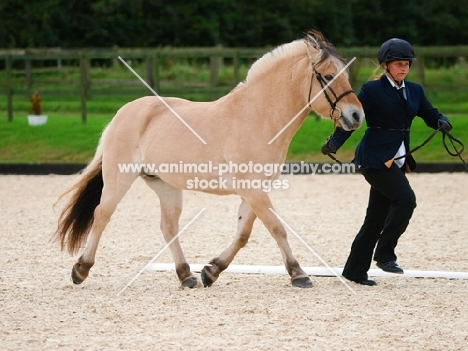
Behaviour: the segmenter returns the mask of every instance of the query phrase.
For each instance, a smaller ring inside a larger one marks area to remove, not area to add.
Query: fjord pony
[[[225,96],[213,102],[193,102],[178,98],[144,97],[128,103],[121,108],[103,132],[95,156],[77,180],[74,186],[65,193],[68,199],[59,218],[56,236],[62,247],[74,255],[86,241],[84,250],[72,270],[72,280],[76,285],[86,279],[95,261],[95,254],[102,234],[118,204],[137,177],[142,178],[159,197],[161,210],[160,227],[166,241],[170,241],[179,233],[179,218],[182,213],[182,191],[189,188],[220,195],[237,193],[242,199],[238,212],[238,226],[233,243],[202,269],[201,278],[204,286],[210,286],[233,260],[236,254],[248,241],[254,221],[258,216],[276,241],[294,287],[311,287],[312,283],[297,261],[290,248],[285,229],[275,213],[267,191],[253,184],[272,182],[281,175],[281,167],[272,172],[247,171],[233,167],[221,175],[216,167],[228,164],[283,165],[292,138],[311,109],[321,116],[335,119],[335,124],[347,130],[356,129],[361,125],[364,115],[360,102],[351,90],[345,65],[332,45],[318,31],[311,31],[303,38],[275,48],[256,61],[249,70],[246,79]],[[151,171],[146,168],[138,172],[125,172],[117,165],[130,164],[184,164],[199,165],[210,163],[214,166],[212,172],[193,168],[188,172]],[[183,287],[195,287],[199,282],[185,259],[178,238],[170,246],[178,277]],[[196,189],[194,179],[205,185]],[[238,180],[244,181],[243,186],[235,186]]]

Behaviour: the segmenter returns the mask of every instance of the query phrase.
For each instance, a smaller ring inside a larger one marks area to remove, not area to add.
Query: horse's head
[[[349,76],[346,65],[343,59],[338,55],[334,46],[326,40],[320,32],[316,31],[310,31],[307,35],[304,40],[308,48],[308,53],[311,63],[310,67],[311,75],[310,87],[308,93],[308,101],[312,109],[321,116],[330,118],[339,126],[346,130],[352,130],[360,127],[364,118],[364,112],[361,104],[351,87],[349,81]]]

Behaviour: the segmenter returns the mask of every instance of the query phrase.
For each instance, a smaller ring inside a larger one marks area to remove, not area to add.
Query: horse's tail
[[[79,179],[72,187],[59,197],[58,202],[66,195],[71,194],[58,220],[58,226],[55,235],[56,240],[60,243],[61,250],[67,249],[70,254],[74,255],[85,241],[93,223],[95,208],[99,205],[103,186],[102,163],[102,148],[99,144],[95,157],[85,169]]]

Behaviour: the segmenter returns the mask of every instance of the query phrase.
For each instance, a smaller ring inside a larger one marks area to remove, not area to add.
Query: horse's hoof
[[[193,288],[197,287],[198,283],[198,281],[196,277],[190,277],[188,278],[182,282],[182,287],[189,288]]]
[[[292,285],[296,287],[303,288],[311,288],[313,285],[309,277],[305,277],[303,278],[299,278],[292,281]]]
[[[77,285],[82,283],[85,280],[78,276],[78,275],[75,269],[75,266],[73,266],[71,274],[71,276],[73,283]]]
[[[210,287],[213,283],[214,282],[207,274],[205,270],[205,268],[204,267],[201,271],[201,276],[204,287]]]

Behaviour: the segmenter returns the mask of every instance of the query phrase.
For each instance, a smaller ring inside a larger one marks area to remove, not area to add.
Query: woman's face
[[[384,68],[388,69],[391,75],[395,80],[400,81],[404,80],[409,72],[410,66],[410,62],[405,60],[401,60],[399,61],[394,61],[384,64]]]

